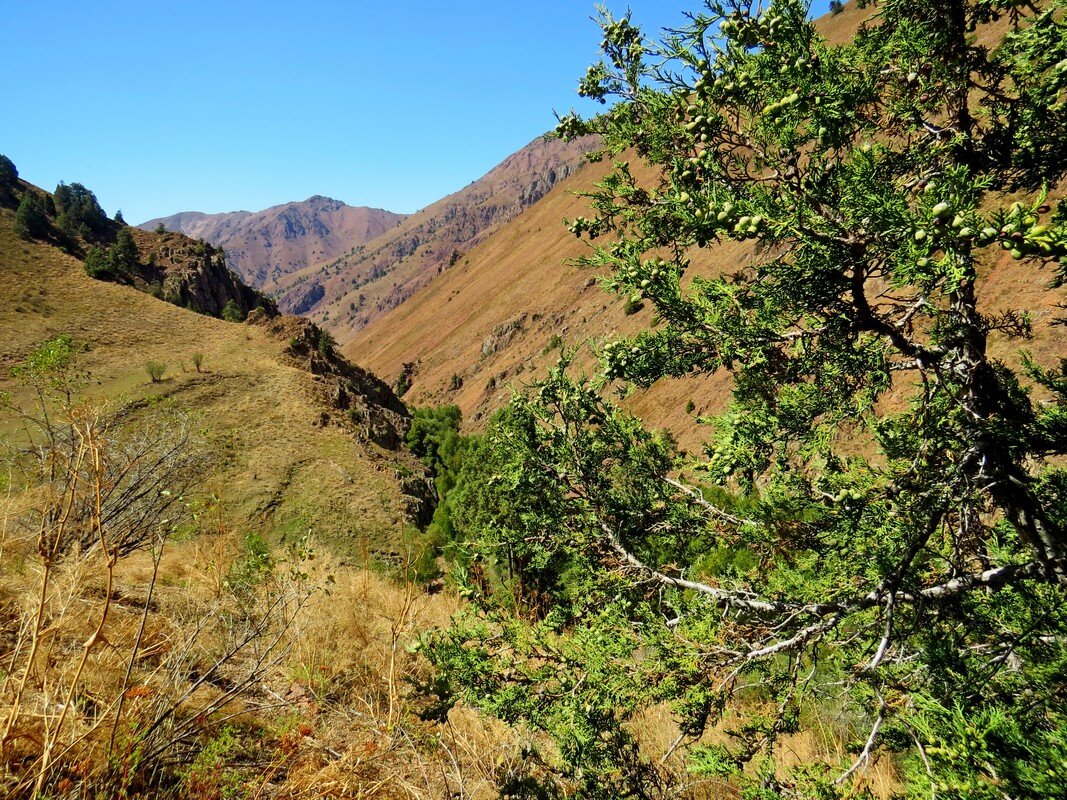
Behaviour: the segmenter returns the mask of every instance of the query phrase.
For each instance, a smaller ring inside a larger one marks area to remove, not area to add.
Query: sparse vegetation
[[[152,360],[145,361],[144,368],[152,383],[157,383],[161,381],[166,370],[166,366],[164,363]]]

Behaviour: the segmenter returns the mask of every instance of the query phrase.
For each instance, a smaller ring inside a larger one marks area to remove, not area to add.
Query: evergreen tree
[[[58,213],[57,224],[67,235],[76,235],[86,238],[104,235],[108,229],[108,220],[94,193],[79,183],[66,184],[62,182],[55,188],[54,197]]]
[[[30,190],[24,193],[16,211],[15,220],[15,230],[18,235],[26,239],[45,237],[48,231],[48,221],[45,204],[34,191]]]
[[[1063,795],[1067,742],[1067,473],[1056,459],[1067,453],[1067,362],[997,361],[989,343],[1029,334],[1029,315],[982,297],[981,271],[1012,269],[1040,281],[1045,266],[1067,278],[1067,207],[1048,194],[1067,174],[1067,49],[1061,0],[1039,6],[974,0],[872,2],[876,18],[844,47],[826,44],[796,0],[757,3],[711,0],[659,46],[646,40],[627,18],[603,17],[605,59],[588,70],[579,93],[614,105],[597,119],[562,118],[561,136],[599,134],[615,169],[591,194],[595,215],[571,221],[571,230],[592,242],[585,264],[606,273],[611,289],[654,306],[655,327],[603,346],[600,381],[576,380],[565,361],[528,397],[519,397],[491,426],[479,455],[466,460],[453,501],[452,519],[472,556],[459,576],[475,603],[464,619],[425,642],[445,705],[459,699],[553,735],[560,755],[552,767],[571,797],[651,796],[663,778],[655,760],[637,751],[628,722],[642,709],[667,702],[675,712],[689,769],[762,798],[843,796],[878,753],[895,752],[908,798],[1042,798]],[[721,370],[733,374],[733,403],[712,421],[705,453],[690,457],[603,398],[603,391]],[[845,763],[784,770],[778,741],[831,702],[856,743]],[[754,257],[722,275],[687,277],[693,253],[724,242],[751,243]],[[990,46],[973,41],[977,28],[1000,37]]]
[[[16,184],[18,177],[18,171],[14,163],[6,156],[0,154],[0,188],[8,188],[12,187]]]
[[[135,272],[138,265],[138,252],[136,244],[128,228],[123,228],[117,234],[115,243],[110,249],[108,256],[112,271],[115,275],[128,275]]]

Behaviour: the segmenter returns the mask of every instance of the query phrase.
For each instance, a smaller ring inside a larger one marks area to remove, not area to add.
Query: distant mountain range
[[[560,182],[586,165],[585,154],[597,145],[595,138],[568,143],[557,139],[539,138],[503,161],[480,179],[402,221],[399,225],[379,237],[325,265],[316,265],[283,277],[274,293],[283,311],[307,316],[330,330],[338,342],[346,342],[362,328],[397,306],[455,264],[462,264],[468,251],[492,236],[500,227],[540,200]]]
[[[537,201],[586,163],[583,155],[597,144],[593,139],[567,143],[542,136],[466,187],[411,216],[375,209],[348,206],[340,201],[318,196],[256,212],[241,211],[219,214],[184,212],[143,222],[139,227],[151,231],[160,225],[224,248],[229,266],[251,285],[275,297],[282,312],[306,316],[328,328],[338,341],[345,342],[368,324],[395,307],[448,268],[462,261],[466,253]]]
[[[393,228],[406,216],[381,209],[350,206],[338,200],[321,196],[314,196],[304,201],[287,203],[256,212],[240,211],[215,214],[184,212],[147,221],[137,227],[151,231],[161,224],[168,230],[179,232],[224,248],[229,266],[249,285],[271,293],[286,275],[311,265],[331,261]]]

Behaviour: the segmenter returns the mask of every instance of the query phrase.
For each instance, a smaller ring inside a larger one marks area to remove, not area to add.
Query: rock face
[[[257,311],[249,319],[250,324],[263,324],[277,337],[288,342],[287,352],[300,366],[315,376],[323,405],[341,417],[344,424],[354,425],[359,439],[371,442],[386,450],[395,451],[406,449],[405,438],[411,424],[411,413],[389,386],[374,374],[344,359],[335,349],[332,338],[327,332],[306,319],[288,316],[271,317]],[[425,525],[431,521],[436,506],[437,496],[432,477],[421,468],[397,477],[407,501],[407,515],[414,524]],[[321,424],[330,424],[331,414],[324,411]]]
[[[213,316],[222,316],[228,304],[232,303],[244,318],[255,308],[263,308],[270,316],[277,313],[274,302],[245,284],[227,266],[224,255],[210,245],[178,233],[155,234],[131,228],[142,265],[134,282],[138,287],[171,303]]]
[[[241,211],[218,214],[186,212],[147,221],[139,226],[142,230],[153,231],[161,224],[169,231],[180,232],[224,249],[228,265],[250,286],[272,292],[281,278],[306,267],[334,260],[396,226],[406,216],[379,209],[351,206],[332,198],[314,196],[305,201],[287,203],[256,212]]]
[[[408,218],[379,237],[323,265],[293,273],[279,280],[274,294],[282,311],[305,315],[327,328],[342,344],[369,323],[408,299],[414,292],[465,259],[465,254],[531,205],[586,163],[585,154],[599,143],[593,138],[568,143],[555,139],[538,139],[514,154],[477,181]]]

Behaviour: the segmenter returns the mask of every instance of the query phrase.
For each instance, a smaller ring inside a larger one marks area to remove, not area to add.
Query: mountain
[[[257,212],[240,211],[217,214],[185,212],[150,220],[137,226],[144,230],[156,230],[161,224],[166,230],[180,232],[224,249],[230,266],[247,284],[270,293],[284,275],[307,266],[333,260],[396,226],[406,216],[379,209],[349,206],[338,200],[315,195],[306,201],[286,203]]]
[[[555,139],[539,138],[503,161],[482,178],[402,221],[399,225],[370,242],[324,265],[312,265],[281,277],[272,291],[283,311],[305,315],[328,328],[337,340],[344,343],[363,327],[396,306],[439,275],[463,261],[467,252],[492,235],[498,228],[546,195],[554,186],[584,166],[584,154],[597,144],[591,139],[568,143]]]
[[[443,273],[386,314],[356,332],[341,349],[390,381],[406,373],[412,387],[403,397],[411,405],[458,404],[468,425],[477,428],[511,397],[511,391],[542,377],[559,356],[559,346],[578,347],[577,363],[590,370],[598,368],[590,344],[647,329],[652,323],[652,310],[628,308],[625,299],[601,290],[596,274],[573,267],[570,261],[588,253],[588,242],[574,238],[562,220],[593,216],[588,199],[578,195],[609,174],[611,164],[596,163],[558,183],[545,197],[466,252],[461,263]],[[684,447],[697,447],[709,434],[696,418],[724,410],[732,385],[724,371],[714,375],[661,381],[646,391],[636,391],[626,402],[651,426],[668,428]],[[1003,250],[981,268],[982,298],[996,311],[1032,310],[1033,338],[1025,345],[1040,363],[1052,363],[1064,353],[1056,321],[1062,314],[1057,295],[1045,282],[1033,282]],[[708,248],[692,250],[689,278],[737,272],[756,254],[753,244],[725,241]],[[872,12],[849,2],[841,14],[823,17],[817,24],[832,44],[847,41]],[[1019,342],[995,335],[990,348],[1009,363],[1018,363]],[[634,154],[629,162],[638,181],[650,182],[653,177]],[[997,25],[982,31],[983,41],[999,33]],[[690,413],[679,411],[692,401]]]
[[[87,349],[79,361],[93,379],[91,394],[96,400],[139,406],[162,402],[194,417],[211,466],[201,477],[202,492],[216,492],[232,523],[270,538],[288,530],[313,527],[316,536],[333,544],[339,553],[392,552],[407,526],[431,512],[433,500],[422,466],[402,442],[411,418],[403,403],[373,374],[338,357],[325,333],[305,319],[281,316],[256,292],[240,282],[205,245],[178,233],[133,232],[140,260],[136,271],[119,282],[89,278],[76,241],[59,248],[55,233],[27,240],[15,234],[15,207],[24,193],[51,196],[21,181],[12,196],[0,198],[0,325],[6,333],[0,360],[0,388],[18,399],[25,393],[11,377],[11,369],[44,341],[67,334]],[[233,300],[241,312],[252,311],[245,324],[215,318],[219,305]],[[162,366],[162,380],[149,379],[148,362]]]
[[[590,214],[589,199],[577,195],[609,172],[611,163],[597,163],[561,182],[546,196],[467,253],[462,262],[442,274],[391,311],[361,330],[341,348],[346,357],[356,358],[387,380],[394,380],[410,364],[411,389],[403,396],[410,405],[458,404],[467,422],[476,428],[511,396],[511,387],[519,387],[545,374],[545,369],[559,357],[559,346],[582,346],[577,361],[592,370],[595,360],[587,342],[632,333],[649,324],[651,310],[636,310],[599,287],[596,276],[568,263],[587,252],[587,244],[570,233],[562,220]],[[692,398],[695,416],[725,402],[730,388],[725,374],[709,377],[660,383],[648,392],[637,392],[630,402],[651,425],[671,427],[684,445],[696,444],[701,437],[693,415],[678,419],[676,410]],[[706,273],[737,266],[753,254],[749,246],[731,244],[695,254],[694,272]],[[647,178],[634,161],[635,175]]]

